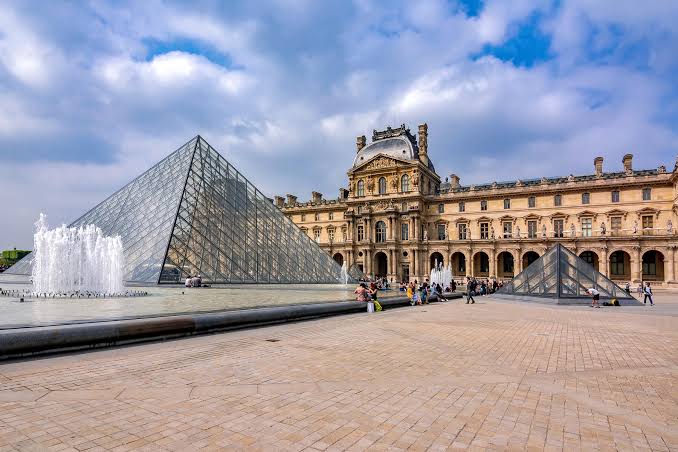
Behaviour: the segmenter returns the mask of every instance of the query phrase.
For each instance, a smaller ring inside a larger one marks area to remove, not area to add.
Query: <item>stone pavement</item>
[[[457,302],[398,309],[372,315],[360,314],[137,346],[0,364],[0,450],[302,450],[443,450],[453,448],[505,450],[678,450],[678,295],[658,294],[658,307],[585,308],[513,303],[480,298],[475,306]]]

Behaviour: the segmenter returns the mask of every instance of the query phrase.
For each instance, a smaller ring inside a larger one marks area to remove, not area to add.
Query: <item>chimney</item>
[[[428,127],[426,123],[418,125],[418,130],[419,144],[418,142],[419,150],[419,159],[426,165],[428,165],[427,144]]]
[[[602,176],[603,172],[603,161],[604,161],[603,157],[598,156],[594,159],[595,175],[599,177]]]
[[[283,208],[284,206],[284,201],[285,201],[284,197],[280,196],[275,196],[274,198],[274,202],[275,206],[279,208]]]
[[[356,141],[357,151],[358,152],[363,149],[366,145],[366,139],[365,135],[361,135],[363,136],[358,136]]]
[[[286,196],[287,198],[287,202],[288,206],[293,207],[297,202],[297,197],[291,194],[287,194]]]
[[[348,198],[349,192],[348,190],[344,188],[340,188],[339,191],[339,200],[344,200]]]
[[[623,158],[622,163],[623,161],[624,171],[627,173],[632,173],[633,169],[632,168],[632,163],[633,155],[631,154],[626,154]]]
[[[455,174],[450,174],[450,187],[451,189],[455,189],[460,187],[460,177]]]
[[[312,202],[317,204],[321,203],[323,194],[315,191],[313,191],[312,194]]]

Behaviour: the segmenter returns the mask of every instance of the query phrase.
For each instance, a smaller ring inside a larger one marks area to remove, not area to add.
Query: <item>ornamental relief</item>
[[[380,157],[370,162],[366,165],[365,169],[377,169],[395,167],[397,166],[397,162],[395,160],[386,158],[384,157]]]

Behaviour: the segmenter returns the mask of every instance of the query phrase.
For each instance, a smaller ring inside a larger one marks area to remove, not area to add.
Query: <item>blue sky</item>
[[[355,153],[355,137],[389,125],[429,123],[429,153],[442,177],[456,172],[465,184],[545,176],[592,173],[594,156],[604,156],[606,170],[620,170],[622,155],[632,152],[636,168],[673,167],[678,145],[678,2],[651,0],[639,7],[635,0],[435,1],[400,2],[354,1],[277,0],[257,2],[104,1],[48,2],[7,0],[0,3],[0,203],[0,247],[32,247],[32,224],[43,211],[53,224],[68,223],[193,136],[201,134],[268,195],[296,193],[303,201],[314,189],[335,198]]]

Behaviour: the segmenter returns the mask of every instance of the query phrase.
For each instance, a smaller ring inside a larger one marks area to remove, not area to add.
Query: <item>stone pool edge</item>
[[[139,319],[117,320],[0,330],[0,360],[19,358],[60,352],[92,349],[143,342],[177,338],[247,328],[340,315],[365,312],[367,305],[354,301],[307,304],[228,311],[163,316]],[[410,305],[406,297],[397,297],[379,301],[386,309]],[[462,294],[454,294],[453,298],[460,298]]]

